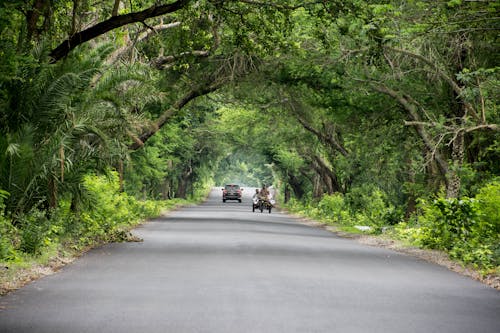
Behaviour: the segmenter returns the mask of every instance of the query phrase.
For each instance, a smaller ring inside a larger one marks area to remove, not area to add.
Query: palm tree
[[[129,138],[128,133],[132,132],[141,119],[130,111],[142,107],[152,99],[144,91],[151,91],[151,86],[146,83],[147,73],[143,68],[135,67],[121,68],[115,71],[105,71],[104,60],[111,50],[110,46],[104,46],[77,57],[69,58],[63,63],[51,66],[43,62],[46,54],[39,48],[31,55],[36,62],[26,64],[20,72],[22,79],[11,83],[12,94],[17,97],[9,101],[6,114],[11,116],[2,126],[0,144],[0,188],[10,193],[6,203],[8,211],[12,214],[25,213],[35,206],[48,210],[57,206],[58,198],[65,196],[77,201],[84,197],[81,184],[83,176],[91,172],[103,172],[126,158]]]

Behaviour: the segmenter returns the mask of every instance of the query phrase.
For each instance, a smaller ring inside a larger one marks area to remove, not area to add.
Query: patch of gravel
[[[329,231],[341,237],[355,240],[362,244],[377,247],[390,249],[411,256],[445,267],[452,271],[481,282],[497,290],[500,290],[500,276],[497,274],[491,274],[484,276],[476,270],[470,267],[467,267],[460,263],[449,258],[448,254],[442,251],[418,248],[409,246],[398,240],[390,239],[383,235],[378,236],[370,235],[349,233],[340,230],[336,227],[302,217],[297,217],[301,223],[309,226],[321,228]]]

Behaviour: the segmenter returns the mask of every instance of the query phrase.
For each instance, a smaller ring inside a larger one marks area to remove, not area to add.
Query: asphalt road
[[[48,276],[0,299],[0,332],[232,332],[454,332],[500,332],[500,292],[439,266],[388,250],[361,245],[351,240],[340,238],[327,231],[306,226],[281,213],[252,213],[249,198],[242,203],[233,202],[223,203],[217,190],[205,204],[176,211],[165,218],[156,219],[135,230],[145,242],[113,244],[95,249],[54,275]]]

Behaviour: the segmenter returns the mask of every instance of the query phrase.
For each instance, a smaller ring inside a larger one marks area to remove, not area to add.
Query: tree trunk
[[[184,169],[184,171],[180,177],[178,187],[176,194],[176,197],[185,199],[187,198],[188,188],[189,190],[191,176],[193,172],[191,165],[189,165],[185,171]]]
[[[187,199],[187,192],[188,180],[184,178],[181,178],[179,182],[175,196],[177,198]]]
[[[60,155],[60,177],[61,183],[64,183],[65,165],[65,150],[63,145],[61,143],[59,151]]]
[[[303,189],[301,181],[295,176],[293,175],[289,175],[288,178],[288,183],[291,187],[297,199],[302,199],[304,195],[304,189]]]
[[[316,173],[314,176],[313,185],[313,192],[312,194],[314,199],[318,199],[322,197],[324,193],[323,186],[320,175]]]
[[[38,28],[38,24],[40,16],[46,5],[47,5],[46,0],[35,0],[32,5],[31,9],[26,12],[27,34],[27,40],[31,40],[39,35]]]
[[[78,13],[79,1],[81,0],[73,0],[73,4],[72,17],[70,34],[69,35],[71,36],[75,34],[77,30],[77,21]]]
[[[116,16],[118,15],[119,7],[120,9],[120,4],[121,0],[115,0],[114,3],[113,9],[112,12],[112,16]]]
[[[171,187],[169,181],[165,180],[162,184],[162,198],[163,200],[167,200],[171,199],[171,195],[170,190]]]
[[[119,192],[124,192],[124,164],[122,159],[120,159],[118,163],[119,182]]]
[[[327,194],[332,194],[340,191],[341,188],[339,184],[337,176],[335,173],[327,164],[322,158],[318,156],[314,156],[314,160],[313,164],[315,169],[318,173],[323,181]]]
[[[290,186],[289,188],[288,184],[285,184],[284,189],[284,202],[285,204],[288,203],[291,197]]]
[[[459,196],[461,184],[461,179],[459,173],[461,169],[463,164],[464,154],[464,136],[463,132],[458,132],[457,136],[453,142],[452,149],[452,158],[453,164],[451,168],[448,177],[448,181],[446,190],[446,194],[447,198],[456,198]]]
[[[406,202],[405,219],[408,220],[415,211],[416,209],[416,197],[415,192],[413,188],[413,186],[415,183],[415,178],[416,174],[411,165],[412,165],[412,160],[411,158],[407,158],[406,163],[408,170],[408,178],[407,183],[412,184],[408,187],[409,189],[408,198]]]
[[[48,185],[48,201],[49,209],[53,209],[57,207],[58,195],[58,191],[56,179],[55,180],[52,176],[49,178]]]
[[[464,132],[459,129],[454,138],[452,144],[452,148],[451,155],[452,163],[448,177],[448,181],[446,191],[447,198],[456,198],[459,196],[461,184],[460,172],[463,165],[465,148],[464,137]],[[463,127],[467,114],[467,110],[473,110],[473,107],[467,108],[467,104],[459,94],[466,88],[457,83],[458,89],[450,88],[452,118],[452,122],[456,122],[459,128]],[[465,34],[459,36],[456,41],[455,54],[452,58],[453,64],[453,70],[456,74],[462,72],[465,66],[469,54],[467,35]]]

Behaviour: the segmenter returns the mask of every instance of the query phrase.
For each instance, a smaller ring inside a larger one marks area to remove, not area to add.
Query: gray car
[[[243,190],[239,185],[235,184],[228,184],[223,188],[222,189],[223,193],[222,198],[223,202],[226,202],[226,200],[236,200],[241,203],[242,191]]]

